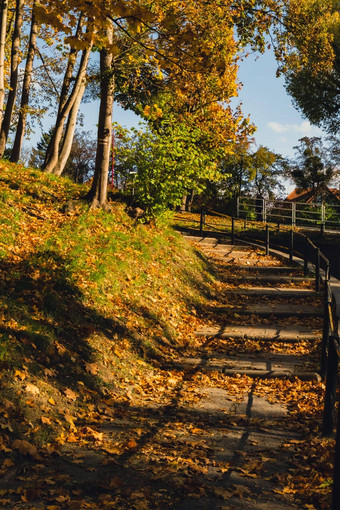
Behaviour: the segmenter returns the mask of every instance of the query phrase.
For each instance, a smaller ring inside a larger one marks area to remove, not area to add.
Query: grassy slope
[[[97,403],[110,399],[131,398],[160,383],[161,373],[156,366],[193,341],[192,332],[196,320],[195,308],[204,298],[212,278],[205,261],[182,241],[179,235],[170,229],[137,225],[126,215],[123,204],[113,203],[111,212],[89,213],[87,206],[79,202],[75,211],[64,215],[62,208],[64,203],[79,196],[85,190],[65,180],[44,175],[37,171],[0,162],[0,252],[1,310],[0,372],[1,386],[0,423],[4,433],[0,443],[0,451],[6,452],[17,436],[34,443],[45,444],[55,438],[60,441],[70,440],[75,421],[96,410]]]

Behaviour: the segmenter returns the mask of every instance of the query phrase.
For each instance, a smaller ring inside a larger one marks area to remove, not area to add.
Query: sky
[[[243,114],[249,114],[252,121],[257,127],[257,131],[254,136],[258,145],[264,145],[274,152],[278,153],[285,157],[294,157],[294,146],[298,145],[298,140],[305,136],[324,136],[322,130],[310,124],[294,107],[291,98],[287,93],[284,86],[284,79],[276,77],[277,64],[271,51],[267,51],[264,55],[248,57],[245,61],[240,64],[239,79],[244,85],[239,93],[239,99],[243,105]]]

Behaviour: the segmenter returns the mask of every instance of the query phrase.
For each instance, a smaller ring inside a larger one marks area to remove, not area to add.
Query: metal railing
[[[340,204],[314,203],[294,202],[279,200],[268,200],[261,197],[256,198],[237,196],[235,217],[243,219],[264,221],[289,225],[293,227],[297,226],[314,229],[320,229],[322,232],[326,230],[340,230]]]
[[[288,255],[291,264],[296,256],[303,262],[303,270],[306,277],[310,272],[311,266],[314,267],[315,281],[315,290],[319,293],[321,286],[321,280],[323,280],[324,289],[323,300],[324,304],[323,327],[321,346],[320,376],[326,381],[322,430],[322,434],[326,436],[333,435],[336,422],[336,440],[333,485],[332,502],[331,510],[340,510],[340,411],[336,421],[336,399],[338,375],[338,368],[340,356],[340,346],[338,328],[338,318],[333,311],[333,301],[329,260],[320,250],[306,235],[296,231],[291,227],[287,230],[289,235],[288,246],[272,246],[271,237],[275,229],[266,223],[250,221],[246,219],[242,220],[212,211],[208,211],[212,215],[207,223],[206,211],[202,210],[199,220],[193,218],[189,219],[198,227],[199,234],[203,237],[207,228],[224,236],[229,234],[232,245],[236,239],[247,244],[261,246],[265,249],[266,254],[270,254],[270,249],[275,250],[282,248]],[[264,234],[261,239],[250,240],[240,235],[240,231],[246,231],[249,226],[255,226],[257,230],[262,230]],[[295,242],[297,238],[303,241],[303,249],[301,253],[295,249]],[[218,222],[213,223],[213,218],[218,218]],[[238,227],[237,232],[236,223]]]

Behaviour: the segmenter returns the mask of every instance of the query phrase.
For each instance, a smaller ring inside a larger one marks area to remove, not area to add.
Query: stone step
[[[302,366],[301,363],[291,363],[264,361],[259,361],[236,359],[211,359],[196,357],[183,357],[174,360],[172,364],[167,366],[167,368],[180,370],[211,371],[216,371],[224,374],[227,376],[247,375],[248,377],[261,378],[298,378],[302,380],[321,380],[320,376],[315,370]]]
[[[243,265],[238,264],[236,267],[232,267],[234,272],[236,268],[238,272],[241,271],[254,272],[268,274],[287,275],[296,273],[301,276],[301,268],[292,266],[274,266],[266,265],[258,266],[260,265],[241,264]]]
[[[228,326],[204,326],[197,330],[196,329],[195,335],[199,337],[209,337],[251,339],[272,341],[279,342],[289,342],[293,343],[298,342],[301,340],[321,340],[321,333],[300,325],[295,327],[293,326],[282,326],[273,324],[271,325],[263,325],[241,326],[236,325]]]
[[[232,283],[235,282],[246,282],[250,284],[258,282],[263,282],[277,284],[277,283],[284,284],[289,285],[287,284],[304,283],[315,283],[315,278],[299,276],[275,275],[236,275],[232,274],[234,275],[227,276],[228,282]]]
[[[182,237],[187,240],[195,243],[199,243],[203,245],[212,246],[217,246],[221,245],[230,247],[230,238],[228,237],[223,237],[219,238],[206,236],[194,236],[183,234],[182,233]]]
[[[268,296],[288,298],[307,297],[311,296],[320,297],[324,294],[318,293],[312,289],[296,289],[292,288],[272,287],[255,287],[249,288],[239,287],[238,289],[230,290],[223,291],[223,295],[235,295],[264,296]]]
[[[284,304],[278,303],[280,304],[251,304],[244,306],[243,305],[239,306],[227,307],[223,306],[214,308],[217,314],[220,313],[224,313],[244,315],[257,315],[262,317],[264,316],[275,315],[279,317],[288,317],[292,316],[305,317],[322,317],[324,313],[323,308],[316,306],[304,305]]]

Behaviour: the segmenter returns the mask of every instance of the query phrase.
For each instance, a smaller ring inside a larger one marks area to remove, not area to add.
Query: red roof
[[[320,193],[320,189],[313,190],[312,188],[304,189],[296,188],[284,199],[287,201],[294,202],[298,202],[300,201],[305,203],[309,203],[315,201],[317,197]],[[340,202],[340,190],[336,188],[331,188],[325,187],[324,191]],[[326,193],[322,193],[323,197]]]
[[[311,188],[305,189],[296,188],[286,197],[286,201],[294,202],[299,201],[308,202],[312,201],[312,197],[313,199],[315,195],[315,191]]]

